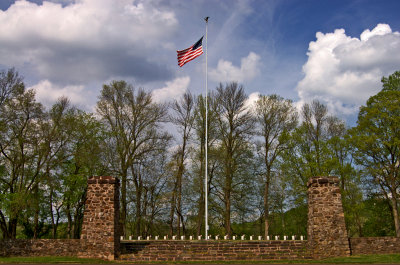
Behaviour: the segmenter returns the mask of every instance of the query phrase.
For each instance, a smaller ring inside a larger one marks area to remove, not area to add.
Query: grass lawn
[[[0,264],[21,263],[69,263],[74,264],[97,263],[95,264],[102,263],[114,263],[110,261],[106,261],[98,259],[89,259],[70,257],[55,257],[51,256],[53,257],[0,257]]]
[[[384,255],[366,255],[337,258],[332,258],[320,260],[277,260],[255,261],[229,261],[201,262],[199,261],[195,262],[191,261],[181,262],[137,262],[141,264],[147,263],[150,264],[161,264],[159,263],[167,264],[193,264],[197,263],[218,264],[237,264],[241,263],[252,264],[266,264],[271,263],[275,264],[279,263],[286,264],[311,264],[315,263],[338,264],[346,263],[351,264],[370,264],[395,263],[400,264],[400,254],[388,254]],[[135,262],[121,261],[107,261],[96,259],[86,259],[70,257],[0,257],[0,264],[21,263],[72,263],[77,264],[94,263],[98,264],[99,263],[133,263]]]

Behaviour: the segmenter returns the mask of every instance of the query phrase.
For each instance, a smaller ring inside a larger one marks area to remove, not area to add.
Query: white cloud
[[[188,76],[184,76],[186,77],[181,77],[177,78],[172,81],[170,81],[166,82],[166,86],[162,88],[154,90],[152,92],[153,99],[157,102],[163,102],[168,101],[173,99],[177,99],[183,95],[185,93],[189,86],[190,82],[190,77]]]
[[[91,95],[85,91],[83,86],[69,86],[61,87],[53,84],[48,80],[42,80],[37,84],[27,89],[32,89],[36,91],[36,99],[47,107],[51,107],[51,105],[55,103],[60,97],[68,97],[72,104],[81,106],[82,105],[86,105],[88,98]]]
[[[30,66],[39,74],[40,78],[51,80],[52,82],[79,83],[97,80],[105,80],[114,76],[133,76],[142,80],[167,79],[171,75],[165,67],[161,67],[158,61],[157,49],[162,51],[165,38],[176,32],[178,23],[174,13],[154,7],[152,2],[139,0],[79,0],[69,3],[59,4],[45,1],[40,5],[23,0],[18,0],[5,11],[0,11],[0,24],[4,30],[0,31],[0,60],[2,64],[18,66]]]
[[[298,83],[296,88],[300,99],[299,102],[308,102],[313,99],[317,99],[327,104],[331,111],[337,114],[351,115],[356,113],[360,105],[364,104],[368,98],[378,92],[381,88],[380,80],[382,76],[387,76],[399,69],[400,61],[400,36],[399,32],[393,32],[388,24],[379,24],[372,30],[366,29],[359,38],[354,38],[346,35],[344,29],[338,29],[331,33],[325,33],[318,32],[316,35],[317,40],[309,43],[308,60],[303,66],[304,78]]]
[[[240,67],[234,66],[232,62],[228,61],[222,59],[218,61],[217,69],[211,69],[209,72],[210,79],[217,82],[232,82],[230,81],[242,82],[246,80],[253,80],[256,76],[260,74],[260,56],[253,52],[250,52],[248,56],[241,59],[241,63]]]
[[[248,97],[248,98],[245,102],[245,107],[248,109],[253,111],[255,108],[255,104],[258,99],[259,99],[260,95],[260,93],[258,92],[255,92],[251,93]]]

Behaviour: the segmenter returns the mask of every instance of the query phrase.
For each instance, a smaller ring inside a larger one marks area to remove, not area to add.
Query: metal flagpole
[[[206,109],[205,110],[205,239],[208,240],[208,156],[207,158],[208,152],[208,100],[208,71],[207,50],[207,41],[208,25],[208,21],[209,17],[208,16],[205,18],[206,26],[206,36],[205,40],[206,46],[205,44],[206,49],[205,53],[206,57],[205,80],[206,91],[205,100]]]

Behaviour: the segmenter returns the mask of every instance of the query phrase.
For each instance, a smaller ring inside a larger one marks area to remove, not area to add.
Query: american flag
[[[195,44],[188,48],[183,50],[177,51],[177,53],[178,65],[181,67],[188,62],[203,54],[202,42],[203,38],[202,36],[201,39],[195,43]]]

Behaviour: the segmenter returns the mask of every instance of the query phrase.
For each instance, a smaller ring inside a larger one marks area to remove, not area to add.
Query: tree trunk
[[[265,185],[264,194],[264,236],[266,240],[269,233],[269,193],[270,177],[270,173],[267,173]]]
[[[49,204],[51,219],[52,234],[52,238],[55,239],[55,224],[53,210],[53,204],[52,206],[53,198],[53,188],[51,188],[49,200]]]
[[[83,222],[84,212],[84,208],[86,200],[86,196],[87,194],[86,189],[85,191],[82,195],[81,199],[79,202],[74,215],[73,224],[73,237],[71,238],[79,239],[80,237],[81,227]]]
[[[232,234],[231,227],[231,222],[230,218],[231,214],[231,188],[232,184],[231,167],[231,161],[227,161],[227,172],[225,182],[224,192],[225,208],[224,221],[225,231],[229,238],[231,238]]]
[[[70,207],[70,206],[69,202],[66,206],[67,223],[67,237],[68,239],[72,239],[73,238],[72,229],[72,219]]]
[[[141,210],[142,212],[141,205],[141,198],[142,194],[141,187],[138,187],[136,191],[136,226],[135,230],[136,236],[140,236],[141,234]]]
[[[203,222],[205,218],[205,198],[204,200],[205,194],[205,189],[204,191],[205,183],[205,159],[204,155],[205,151],[205,139],[201,139],[200,148],[200,177],[199,175],[200,183],[200,196],[198,202],[198,212],[196,230],[196,236],[202,235],[201,234]]]
[[[170,236],[173,236],[174,232],[173,221],[174,223],[175,207],[175,200],[176,188],[176,184],[175,182],[174,188],[172,192],[172,194],[170,203],[171,207],[170,214],[170,219],[169,223],[170,227]]]
[[[11,239],[15,239],[16,237],[16,231],[18,220],[17,216],[16,218],[15,216],[14,218],[10,219],[8,229],[8,238]]]
[[[8,237],[7,223],[3,214],[0,208],[0,218],[1,216],[0,222],[0,226],[2,233],[3,239],[7,239]]]
[[[142,187],[144,188],[143,203],[143,207],[142,214],[144,217],[144,225],[142,229],[143,230],[142,233],[143,237],[147,237],[149,229],[149,225],[147,216],[148,210],[148,192],[149,192],[147,187]]]
[[[230,192],[228,192],[225,197],[225,210],[224,221],[225,231],[228,236],[228,238],[231,238],[232,234],[231,227],[231,222],[230,218],[231,212],[231,205]]]
[[[121,206],[120,219],[120,223],[121,235],[125,237],[126,235],[126,223],[127,205],[127,201],[126,197],[127,189],[127,172],[125,171],[123,175],[121,177]]]
[[[186,144],[188,136],[187,135],[187,125],[185,124],[183,133],[183,137],[182,148],[180,152],[178,169],[177,176],[177,210],[178,216],[177,221],[178,237],[182,236],[181,235],[181,225],[183,228],[183,222],[182,209],[182,180],[185,168],[184,167],[185,156],[186,148]]]
[[[35,185],[34,190],[34,210],[35,208],[34,217],[34,231],[33,238],[36,239],[38,238],[39,231],[39,211],[40,213],[39,206],[38,189],[38,185]]]
[[[205,216],[205,209],[204,194],[203,185],[201,185],[200,192],[200,197],[198,203],[198,210],[199,208],[197,219],[196,236],[202,235],[201,234],[201,233]]]
[[[181,235],[181,229],[182,221],[181,223],[182,209],[182,177],[183,169],[181,169],[182,164],[179,167],[177,179],[177,212],[178,216],[177,221],[177,227],[178,237],[182,236]]]
[[[398,210],[398,204],[396,194],[394,194],[392,193],[391,203],[392,205],[392,209],[394,221],[396,237],[400,238],[400,224]]]
[[[60,207],[56,208],[56,210],[57,216],[54,227],[53,228],[53,238],[56,239],[57,237],[57,231],[59,223],[60,213]]]
[[[136,236],[141,236],[142,229],[141,225],[142,221],[142,202],[143,186],[143,182],[141,178],[140,170],[140,166],[138,166],[138,170],[136,171],[135,171],[133,166],[132,165],[131,170],[134,179],[135,191],[136,198],[135,209],[136,213],[135,218],[135,232]]]
[[[83,214],[79,213],[79,211],[78,210],[74,216],[73,229],[73,233],[72,238],[77,239],[81,238],[80,237],[81,227],[83,220]]]

